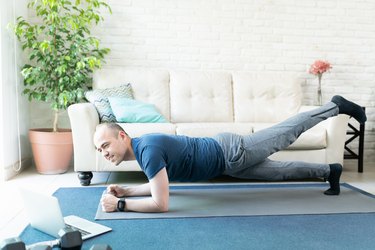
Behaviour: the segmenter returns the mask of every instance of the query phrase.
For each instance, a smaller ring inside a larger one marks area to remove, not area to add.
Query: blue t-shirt
[[[211,138],[197,138],[182,136],[159,134],[149,134],[136,138],[132,138],[132,147],[137,161],[148,178],[152,179],[162,168],[166,167],[168,175],[170,181],[192,181],[207,180],[218,176],[223,173],[225,166],[224,156],[221,148],[217,142]]]

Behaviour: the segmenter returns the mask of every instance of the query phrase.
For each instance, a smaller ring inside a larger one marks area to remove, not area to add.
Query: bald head
[[[101,132],[105,130],[107,131],[115,137],[117,137],[120,131],[124,132],[126,134],[125,130],[119,125],[116,123],[102,123],[98,125],[97,125],[95,130],[95,134],[96,133],[100,131]]]
[[[133,154],[131,146],[131,139],[126,133],[122,127],[115,123],[104,123],[97,125],[94,135],[94,143],[97,151],[101,153],[108,160],[117,165],[123,160],[134,159]]]

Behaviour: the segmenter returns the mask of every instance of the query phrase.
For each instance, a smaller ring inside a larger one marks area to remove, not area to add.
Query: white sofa
[[[198,137],[215,135],[220,132],[232,132],[240,134],[247,134],[255,132],[285,119],[299,112],[313,108],[312,106],[300,106],[302,98],[300,80],[294,75],[286,73],[219,72],[215,71],[171,71],[155,69],[141,69],[114,68],[98,71],[94,76],[93,88],[98,89],[115,87],[128,82],[132,85],[135,99],[154,104],[160,113],[164,115],[170,123],[124,123],[120,124],[132,138],[143,134],[157,132]],[[95,149],[93,142],[93,136],[96,125],[99,124],[99,116],[93,104],[89,103],[78,103],[70,106],[68,110],[73,134],[74,152],[74,170],[80,172],[79,176],[82,185],[89,185],[92,177],[92,172],[109,171],[141,171],[136,161],[123,163],[116,167],[107,162]],[[343,157],[346,129],[349,117],[345,115],[340,115],[323,122],[302,134],[298,140],[287,149],[274,154],[270,158],[277,160],[297,160],[321,163],[343,163]]]

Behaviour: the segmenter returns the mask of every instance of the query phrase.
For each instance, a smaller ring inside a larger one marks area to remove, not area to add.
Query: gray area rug
[[[173,218],[196,217],[241,216],[274,215],[319,214],[352,213],[364,213],[375,212],[375,196],[367,193],[348,184],[341,184],[341,194],[338,196],[327,196],[322,193],[328,188],[328,184],[324,183],[311,183],[309,184],[239,184],[215,185],[171,186],[170,191],[169,212],[165,213],[149,213],[119,212],[107,213],[103,212],[99,203],[95,220],[132,219]]]

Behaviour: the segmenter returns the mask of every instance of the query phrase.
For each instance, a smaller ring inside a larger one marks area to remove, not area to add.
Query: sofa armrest
[[[339,116],[332,117],[322,122],[327,130],[327,138],[326,159],[326,163],[338,163],[343,164],[344,156],[344,149],[346,138],[347,125],[349,120],[349,116],[341,114],[337,115]],[[299,112],[304,112],[318,107],[320,106],[301,106]]]
[[[96,126],[99,124],[99,117],[97,112],[93,104],[89,103],[77,103],[79,104],[74,104],[68,107],[68,112],[70,120],[72,132],[73,141],[74,149],[74,171],[94,171],[96,168],[96,152],[95,147],[93,141],[93,137]]]
[[[340,114],[340,115],[328,119],[327,130],[327,139],[326,162],[329,163],[339,163],[343,165],[344,155],[344,149],[346,138],[346,132],[348,127],[349,115]]]

